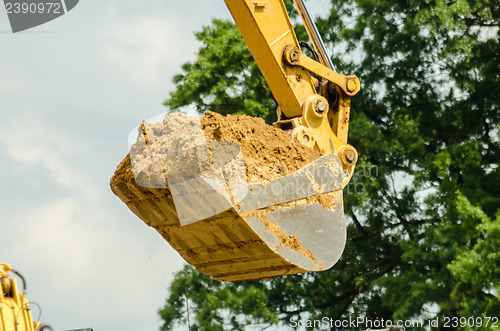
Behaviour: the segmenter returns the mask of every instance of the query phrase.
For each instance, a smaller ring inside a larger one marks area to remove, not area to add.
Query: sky
[[[128,153],[128,135],[141,121],[166,111],[162,103],[174,88],[171,80],[185,62],[194,60],[200,46],[193,34],[216,18],[230,19],[230,15],[222,0],[199,0],[179,1],[81,0],[74,9],[61,17],[35,28],[15,34],[11,32],[6,12],[0,7],[0,179],[3,188],[0,201],[0,262],[7,262],[27,279],[28,299],[41,307],[41,321],[52,326],[55,331],[91,327],[95,330],[145,331],[158,329],[161,323],[157,311],[164,305],[173,276],[184,264],[183,260],[154,229],[146,227],[110,190],[109,181],[119,163]],[[327,0],[310,0],[313,15],[321,12],[321,7]],[[37,306],[33,306],[34,319],[39,317]]]

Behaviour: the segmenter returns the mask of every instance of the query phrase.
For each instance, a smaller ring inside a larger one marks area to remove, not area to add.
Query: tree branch
[[[354,224],[355,224],[357,229],[362,233],[364,237],[368,237],[369,235],[367,231],[365,229],[361,224],[358,219],[354,211],[351,206],[350,210]]]

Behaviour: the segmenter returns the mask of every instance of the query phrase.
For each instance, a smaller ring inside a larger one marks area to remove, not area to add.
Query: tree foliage
[[[171,108],[175,108],[194,103],[199,111],[210,110],[218,112],[225,115],[230,114],[247,114],[258,117],[271,118],[273,113],[269,110],[277,107],[270,92],[237,27],[231,22],[219,20],[214,20],[212,26],[204,28],[202,32],[196,34],[197,39],[203,43],[204,47],[200,49],[197,60],[193,63],[185,63],[182,68],[185,73],[174,76],[173,80],[177,85],[177,89],[165,103]]]
[[[317,23],[323,37],[335,54],[333,61],[342,73],[358,75],[362,83],[362,90],[353,100],[349,139],[360,155],[356,174],[344,193],[346,215],[348,219],[348,243],[340,261],[329,271],[283,277],[271,280],[236,283],[219,283],[187,267],[175,276],[166,305],[160,311],[166,331],[176,322],[185,323],[185,299],[189,302],[193,328],[207,330],[244,329],[246,325],[258,323],[259,327],[276,324],[290,325],[296,319],[329,317],[338,320],[356,317],[391,320],[427,319],[437,317],[500,316],[500,88],[500,2],[492,0],[331,0],[332,8]],[[196,61],[183,66],[184,73],[176,76],[177,89],[165,103],[172,107],[194,103],[200,111],[208,109],[224,113],[244,113],[272,120],[276,105],[257,67],[234,25],[227,21],[215,20],[196,36],[203,44]]]

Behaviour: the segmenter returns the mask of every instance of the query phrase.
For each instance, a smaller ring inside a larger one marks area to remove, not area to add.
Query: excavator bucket
[[[343,169],[339,158],[333,154],[322,155],[294,140],[284,131],[265,124],[262,119],[245,116],[223,116],[208,111],[203,118],[195,118],[179,113],[170,114],[158,123],[143,122],[138,128],[137,141],[131,146],[129,155],[121,162],[111,180],[111,189],[141,220],[158,231],[183,258],[201,272],[221,281],[236,281],[271,278],[296,273],[325,270],[337,263],[345,246],[346,236],[342,195]]]

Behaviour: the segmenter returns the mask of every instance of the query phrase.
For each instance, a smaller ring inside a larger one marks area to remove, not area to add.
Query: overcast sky
[[[160,323],[157,311],[164,303],[173,274],[183,266],[183,260],[160,236],[131,213],[109,188],[109,180],[118,164],[128,152],[127,137],[130,131],[142,121],[165,111],[162,103],[173,88],[172,77],[186,61],[195,59],[199,45],[192,34],[214,18],[231,18],[222,0],[194,0],[176,1],[82,0],[72,11],[53,21],[23,32],[12,34],[5,9],[0,8],[0,177],[3,188],[0,203],[0,262],[7,262],[24,275],[28,283],[28,298],[42,307],[41,321],[51,325],[56,331],[87,327],[108,331],[137,331],[158,330]],[[327,4],[328,0],[309,1],[316,12],[321,12],[320,5]],[[33,307],[34,318],[38,316],[37,308]]]

